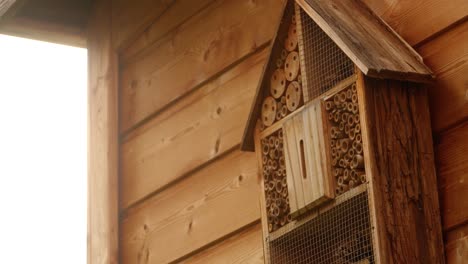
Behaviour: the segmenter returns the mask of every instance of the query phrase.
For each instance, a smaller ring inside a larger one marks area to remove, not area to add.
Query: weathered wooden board
[[[149,27],[133,41],[129,45],[129,46],[120,53],[120,62],[124,64],[128,63],[129,60],[140,52],[144,52],[145,49],[153,44],[158,40],[173,30],[178,30],[178,27],[195,14],[199,12],[215,0],[192,0],[190,1],[176,1],[172,4],[168,6],[167,10],[160,15],[157,19],[153,21]],[[127,1],[128,4],[133,5],[137,3]]]
[[[415,51],[374,14],[367,6],[360,1],[346,0],[299,0],[297,1],[311,17],[366,75],[374,77],[416,81],[419,82],[426,82],[432,79],[431,72],[422,62],[420,58]]]
[[[422,41],[427,39],[454,23],[466,17],[468,13],[468,1],[464,0],[452,0],[448,1],[436,0],[414,1],[400,0],[385,1],[378,0],[363,0],[372,10],[384,20],[411,45],[416,45]]]
[[[429,89],[430,95],[430,99],[432,126],[434,131],[439,132],[459,122],[468,116],[468,20],[463,23],[444,33],[418,49],[420,53],[424,56],[425,61],[433,70],[437,77],[435,86]]]
[[[467,224],[447,233],[446,236],[446,254],[447,264],[461,264],[468,263],[468,224]]]
[[[441,201],[441,205],[443,225],[444,229],[449,229],[455,226],[468,221],[468,120],[462,124],[441,134],[436,145],[436,166],[439,179],[439,186]]]
[[[245,226],[259,220],[260,215],[258,199],[259,195],[259,187],[257,175],[257,165],[254,153],[242,153],[236,150],[221,159],[202,169],[182,181],[145,201],[141,204],[127,211],[121,223],[121,257],[122,263],[167,263],[180,258]]]
[[[364,147],[366,155],[366,173],[370,173],[370,185],[373,204],[377,223],[379,252],[381,263],[444,263],[444,247],[442,237],[436,175],[434,165],[434,156],[427,99],[427,90],[423,87],[403,82],[370,79],[366,78],[366,87],[363,93],[358,88]],[[404,259],[399,258],[404,255]]]
[[[241,264],[241,263],[258,264],[263,264],[264,262],[262,238],[262,229],[261,224],[257,224],[252,227],[250,227],[244,231],[221,242],[189,258],[181,263],[188,264],[224,263]]]
[[[280,13],[283,1],[275,1],[261,0],[253,2],[249,0],[228,0],[217,2],[189,19],[175,31],[171,32],[151,46],[147,51],[140,55],[138,60],[123,66],[121,73],[121,131],[126,131],[152,114],[160,110],[218,73],[233,63],[256,50],[260,46],[266,44],[271,38],[273,34],[275,21]]]
[[[98,0],[95,4],[91,17],[88,39],[88,67],[89,71],[88,96],[88,230],[88,264],[95,264],[109,263],[118,264],[118,124],[117,126],[118,116],[117,62],[117,58],[112,48],[111,37],[111,19],[110,14],[111,0]]]
[[[239,143],[247,117],[249,109],[267,51],[263,51],[252,56],[211,82],[205,85],[169,108],[130,134],[121,147],[121,207],[124,208],[173,181],[190,171],[219,156]]]
[[[121,50],[139,36],[148,26],[157,21],[157,18],[161,16],[176,0],[141,0],[137,1],[119,0],[113,0],[112,11],[112,31],[113,45],[117,50]]]

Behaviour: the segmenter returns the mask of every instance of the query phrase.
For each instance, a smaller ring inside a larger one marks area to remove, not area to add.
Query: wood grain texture
[[[468,263],[468,224],[460,227],[447,233],[446,236],[446,254],[447,264],[461,264]]]
[[[167,263],[180,258],[249,224],[258,221],[260,215],[258,199],[259,195],[259,187],[257,177],[257,167],[255,155],[251,153],[247,154],[235,151],[197,172],[168,189],[152,197],[141,204],[129,210],[121,223],[121,263]]]
[[[217,157],[239,143],[248,113],[248,107],[251,102],[266,55],[265,50],[252,56],[211,82],[197,90],[130,134],[121,147],[121,207],[124,208],[173,181],[192,170]]]
[[[468,1],[462,0],[452,0],[448,2],[439,0],[415,0],[411,1],[405,0],[392,0],[388,1],[376,0],[362,0],[378,15],[384,20],[411,45],[416,45],[422,41],[443,30],[447,27],[467,16],[468,12]]]
[[[215,245],[189,258],[181,263],[186,264],[222,263],[239,264],[243,263],[256,264],[263,264],[264,262],[262,238],[262,229],[261,224],[257,224],[252,227]]]
[[[110,14],[111,0],[97,0],[91,15],[88,40],[88,173],[88,264],[118,264],[118,141],[117,74],[117,57],[112,48],[111,37],[111,18]]]
[[[385,78],[403,80],[410,80],[420,82],[426,82],[432,79],[431,72],[422,62],[418,54],[364,4],[360,1],[346,0],[298,0],[298,2],[311,17],[366,75],[381,78]]]
[[[436,145],[436,157],[437,171],[439,179],[439,187],[440,193],[443,224],[444,229],[449,229],[468,221],[468,121],[465,121],[464,123],[441,134]]]
[[[173,30],[178,30],[179,26],[192,16],[199,12],[209,4],[214,2],[214,0],[193,0],[189,1],[176,1],[167,8],[157,19],[152,22],[150,26],[124,49],[120,54],[120,62],[124,64],[126,63],[139,53],[142,52],[161,38]]]
[[[366,165],[371,175],[371,191],[376,210],[377,228],[379,235],[380,258],[382,263],[444,263],[444,249],[442,237],[436,175],[434,165],[434,156],[427,99],[427,92],[425,88],[417,85],[404,82],[379,80],[366,78],[363,102],[366,108],[360,113],[365,116],[364,129],[368,132],[364,133],[364,147],[368,152]]]
[[[426,62],[433,70],[437,77],[435,85],[429,89],[432,124],[433,131],[440,132],[457,123],[464,119],[468,116],[468,21],[465,22],[455,27],[422,46],[418,50],[423,55]]]
[[[116,50],[122,50],[131,43],[150,25],[170,7],[176,0],[141,0],[137,1],[117,0],[113,0],[112,15],[113,45]]]
[[[15,9],[15,5],[17,5],[22,2],[25,2],[21,0],[0,0],[0,21],[2,21],[6,15],[7,17],[8,15],[8,13]]]
[[[272,38],[274,28],[271,21],[276,21],[282,5],[282,1],[275,1],[261,0],[252,2],[251,0],[219,0],[188,20],[176,30],[172,32],[154,44],[135,61],[123,66],[121,73],[121,131],[125,131],[154,113],[160,110],[186,93],[215,75],[228,66],[254,51],[260,46],[265,44]]]

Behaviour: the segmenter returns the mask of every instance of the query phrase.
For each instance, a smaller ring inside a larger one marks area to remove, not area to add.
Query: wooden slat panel
[[[219,1],[205,9],[179,27],[177,31],[172,32],[156,43],[136,61],[124,66],[121,75],[121,131],[125,131],[173,101],[233,63],[252,52],[259,46],[268,42],[273,35],[275,21],[280,13],[282,5],[282,1],[261,0],[253,2],[249,0],[227,0]]]
[[[168,7],[176,1],[174,0],[140,0],[136,1],[120,0],[113,0],[112,17],[113,44],[116,49],[122,49],[130,43],[137,37],[152,23],[167,10]]]
[[[468,121],[457,127],[441,134],[439,142],[436,146],[436,164],[440,184],[439,188],[441,192],[441,204],[443,224],[445,229],[451,228],[464,222],[468,221]]]
[[[88,134],[88,246],[88,264],[118,264],[118,259],[118,124],[118,114],[117,57],[112,48],[111,37],[111,17],[110,12],[111,0],[97,0],[90,21],[90,28],[88,34]]]
[[[415,45],[463,18],[468,14],[468,1],[464,0],[452,0],[448,1],[438,0],[413,1],[403,0],[393,0],[389,1],[375,0],[363,0],[376,14],[380,16],[411,45]]]
[[[239,144],[242,133],[247,117],[249,108],[267,52],[263,51],[254,55],[221,76],[183,99],[132,133],[121,148],[121,206],[126,207],[140,199],[173,181],[188,172],[220,155],[227,150]]]
[[[128,44],[131,45],[120,53],[121,63],[126,63],[134,56],[174,29],[200,10],[206,7],[207,4],[214,2],[214,0],[191,0],[189,1],[177,1],[168,7],[166,11],[139,36],[136,40]]]
[[[260,264],[264,263],[262,236],[262,229],[260,224],[256,224],[256,225],[214,246],[207,249],[183,262],[185,264],[196,264],[219,263],[227,263],[234,264],[239,263]]]
[[[434,71],[437,76],[437,83],[430,90],[430,100],[432,124],[433,130],[439,132],[467,117],[468,115],[468,26],[468,20],[419,48],[419,52],[424,56],[425,61]]]
[[[359,1],[349,0],[298,0],[298,2],[311,17],[366,75],[374,77],[416,81],[419,82],[426,82],[432,79],[431,72],[421,61],[416,52],[384,23],[364,4]]]
[[[180,258],[187,254],[229,234],[234,231],[258,220],[260,215],[258,198],[259,190],[255,154],[235,151],[225,157],[199,171],[168,189],[147,200],[138,206],[129,210],[121,223],[121,251],[122,263],[166,263]],[[180,152],[181,156],[191,154]]]
[[[461,264],[468,263],[468,224],[465,225],[447,233],[446,238],[446,254],[447,264]]]

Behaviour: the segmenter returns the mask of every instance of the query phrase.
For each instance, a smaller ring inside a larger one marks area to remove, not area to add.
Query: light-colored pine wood
[[[227,0],[211,5],[185,22],[178,30],[170,33],[149,48],[147,52],[141,55],[141,59],[123,66],[121,73],[121,131],[125,131],[176,100],[196,86],[201,84],[233,63],[256,50],[260,46],[266,44],[271,38],[274,32],[272,18],[276,19],[281,11],[282,1],[259,0],[253,6],[251,0]]]
[[[121,222],[121,263],[167,263],[180,258],[245,226],[259,220],[260,215],[258,197],[260,189],[257,178],[257,166],[255,154],[233,151],[228,155],[191,175],[180,182],[127,211]]]
[[[111,18],[110,14],[111,0],[97,0],[91,16],[88,38],[88,68],[89,72],[88,95],[88,246],[87,251],[89,264],[118,264],[118,127],[117,123],[118,119],[117,57],[112,48],[111,37]]]
[[[433,70],[437,76],[436,83],[429,90],[429,95],[431,111],[432,127],[434,131],[440,132],[457,123],[464,119],[468,116],[468,47],[468,20],[463,23],[448,31],[417,49],[424,57],[425,61]]]
[[[157,20],[157,18],[164,14],[173,3],[177,1],[173,0],[141,0],[137,1],[117,0],[113,0],[112,13],[113,44],[116,50],[122,50],[136,39],[149,26]]]
[[[450,2],[438,0],[412,1],[400,0],[384,1],[380,0],[363,0],[372,10],[384,20],[411,45],[416,45],[422,41],[427,39],[454,23],[464,18],[468,13],[468,2],[464,0],[451,0]],[[428,20],[428,15],[431,18]]]
[[[218,78],[200,88],[127,136],[127,138],[121,147],[121,207],[124,208],[184,175],[190,171],[219,156],[227,150],[233,148],[239,143],[247,117],[248,109],[252,99],[265,58],[267,52],[263,51],[250,57]]]
[[[196,264],[219,263],[226,263],[239,264],[243,263],[256,264],[263,264],[264,262],[261,225],[257,224],[252,227],[215,245],[193,256],[186,260],[181,262],[185,264]]]
[[[189,1],[173,1],[161,15],[152,21],[145,31],[138,36],[135,40],[130,42],[128,47],[123,50],[120,54],[121,63],[127,63],[141,52],[144,52],[144,50],[173,30],[178,30],[179,26],[192,16],[199,12],[200,12],[210,4],[214,2],[214,0],[191,0]],[[133,5],[138,4],[141,2],[126,1],[126,5]]]
[[[446,234],[446,246],[445,244],[446,252],[446,256],[447,264],[461,264],[468,263],[468,224],[464,224],[466,225],[461,226],[454,230],[450,231]]]
[[[439,181],[439,188],[441,195],[441,204],[443,224],[444,229],[450,229],[460,224],[468,222],[468,120],[458,126],[442,133],[437,140],[436,148],[437,170]]]

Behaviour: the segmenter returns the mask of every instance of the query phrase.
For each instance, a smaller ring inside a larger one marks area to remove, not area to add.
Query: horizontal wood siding
[[[195,173],[176,185],[150,198],[140,205],[127,211],[121,223],[121,251],[123,263],[165,263],[176,260],[245,226],[258,220],[260,212],[258,199],[259,189],[255,153],[242,153],[236,150],[203,169]]]
[[[121,131],[125,131],[142,121],[150,115],[157,112],[195,87],[201,84],[233,63],[255,51],[258,47],[269,42],[274,32],[272,23],[280,14],[281,1],[261,0],[257,1],[245,0],[227,0],[218,1],[187,21],[177,29],[152,45],[134,61],[122,67],[120,84],[121,92]]]
[[[130,1],[113,0],[113,46],[119,51],[120,65],[120,176],[120,208],[121,212],[120,241],[121,263],[163,263],[174,261],[188,263],[263,263],[263,257],[258,198],[260,194],[255,156],[251,154],[242,154],[234,149],[238,146],[257,83],[268,52],[265,48],[275,33],[274,26],[279,18],[284,1],[258,0]],[[439,0],[416,1],[398,0],[393,1],[363,0],[419,52],[437,76],[437,82],[429,89],[432,124],[435,137],[436,161],[448,263],[460,264],[468,260],[468,216],[467,163],[468,83],[467,26],[468,2],[464,0],[445,1]]]

